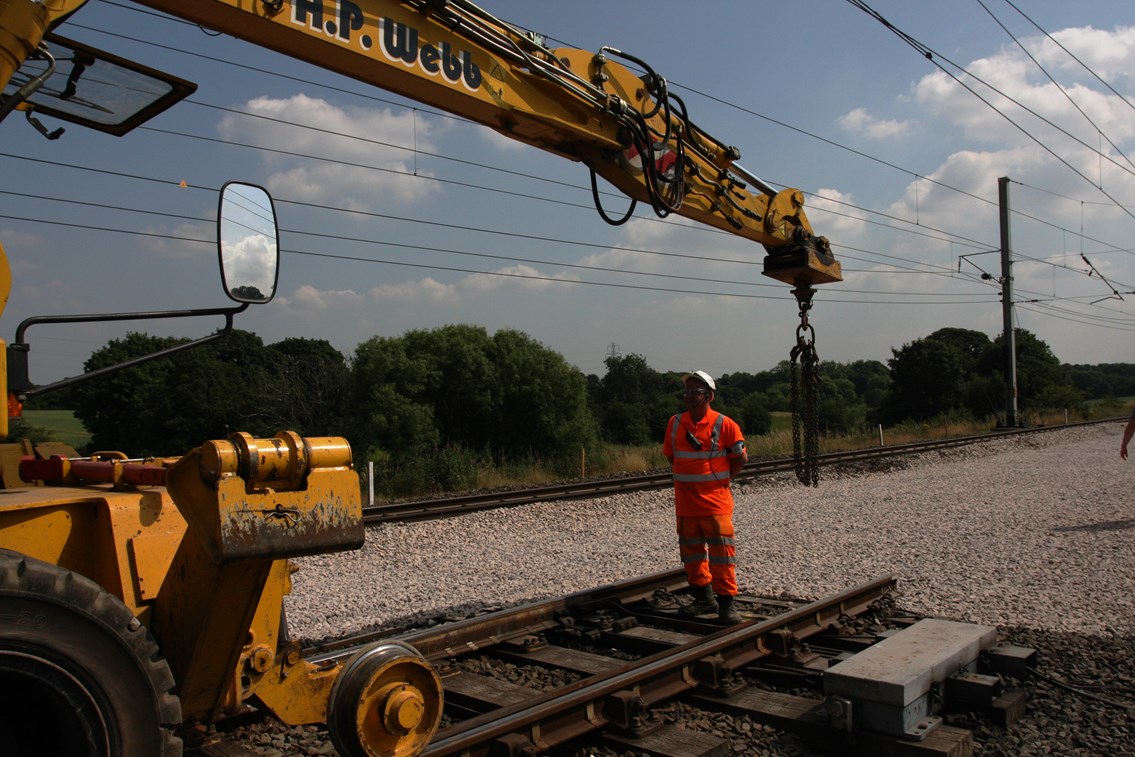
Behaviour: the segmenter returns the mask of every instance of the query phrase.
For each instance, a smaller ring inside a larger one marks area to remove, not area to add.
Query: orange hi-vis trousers
[[[735,562],[734,529],[731,514],[694,517],[677,517],[677,531],[679,538],[679,552],[691,586],[700,587],[712,583],[712,589],[715,595],[735,595],[739,592],[736,581]]]

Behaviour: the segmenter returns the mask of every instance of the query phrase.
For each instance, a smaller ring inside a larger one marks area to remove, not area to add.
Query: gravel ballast
[[[1135,461],[1122,462],[1118,454],[1118,426],[1107,424],[1002,438],[993,442],[902,458],[900,468],[884,472],[822,471],[819,488],[800,486],[789,473],[735,484],[738,581],[744,590],[760,594],[817,598],[892,572],[900,577],[900,605],[912,611],[980,623],[1092,634],[1135,634]],[[423,614],[461,613],[480,606],[507,605],[559,595],[679,566],[670,490],[498,509],[445,520],[370,527],[364,547],[356,552],[303,558],[286,606],[291,634],[308,641],[378,627]]]
[[[948,722],[973,728],[977,756],[1060,755],[1070,757],[1135,757],[1135,460],[1123,462],[1117,455],[1122,424],[1107,424],[1003,438],[978,445],[908,457],[887,471],[822,469],[819,488],[801,487],[789,473],[735,484],[739,584],[751,593],[817,598],[889,573],[900,577],[898,605],[913,612],[998,626],[1009,642],[1038,649],[1038,674],[1018,683],[1028,690],[1027,715],[1009,732],[980,719],[952,715]],[[447,520],[368,528],[366,545],[357,552],[300,559],[286,613],[293,638],[314,640],[436,617],[454,617],[545,598],[678,566],[671,492],[662,491],[502,509]],[[727,716],[688,712],[686,705],[671,705],[674,723],[731,739],[733,754],[808,757],[815,755],[795,735]],[[322,727],[288,728],[270,720],[241,727],[230,736],[264,757],[335,754]],[[569,757],[608,753],[589,749]]]

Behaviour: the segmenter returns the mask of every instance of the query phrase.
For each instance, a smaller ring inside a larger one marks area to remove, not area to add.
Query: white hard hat
[[[700,381],[710,388],[711,391],[716,391],[716,385],[714,380],[708,373],[698,370],[690,373],[683,377],[683,381],[690,379],[694,379]]]

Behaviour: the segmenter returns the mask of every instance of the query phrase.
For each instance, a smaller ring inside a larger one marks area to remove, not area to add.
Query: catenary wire
[[[876,212],[874,211],[867,211],[870,212]],[[485,188],[483,187],[478,187],[481,188]],[[709,230],[708,228],[707,230]],[[354,93],[353,92],[353,94],[354,94]],[[526,194],[526,196],[527,196],[527,195]],[[900,230],[901,230],[901,229],[900,228]],[[723,232],[722,231],[722,233],[723,233]]]
[[[942,60],[1020,108],[1068,137],[1102,159],[1129,173],[1133,172],[1102,152],[1084,142],[1053,122],[981,78],[898,29],[862,0],[846,0],[852,5],[867,13],[934,64],[940,71],[969,92],[1054,158],[1095,188],[1116,206],[1135,219],[1135,214],[1100,185],[1096,185],[1082,172],[1041,140],[1018,123],[1005,112],[994,105],[938,61]]]
[[[394,242],[283,228],[282,232],[303,236],[310,236],[341,241],[393,247],[404,249],[524,263],[532,263],[563,268],[667,279],[779,289],[779,285],[754,282],[739,282],[734,280],[637,271],[536,259],[474,252],[441,247]],[[89,201],[71,200],[54,197],[0,190],[0,194],[17,195],[46,201],[67,203],[112,210],[175,218],[180,220],[211,223],[212,219],[185,215],[144,210]],[[882,294],[895,296],[970,297],[987,296],[983,293],[895,292],[876,290],[842,289],[849,294]],[[64,225],[82,229],[131,234],[130,230],[87,224],[69,223]],[[211,240],[175,235],[159,234],[151,232],[143,235],[198,243],[207,242]],[[34,223],[50,223],[41,219],[11,215],[0,215],[4,218]],[[440,267],[441,270],[458,270],[462,272],[498,275],[491,271],[473,271]],[[289,203],[286,199],[277,198],[276,202]],[[368,260],[348,256],[347,259]]]
[[[777,124],[785,128],[826,143],[841,149],[847,150],[864,158],[878,162],[901,172],[912,175],[918,175],[909,170],[820,136],[768,117],[762,114],[755,112],[688,87],[683,86],[682,88],[735,109]],[[79,25],[79,28],[124,39],[141,44],[150,45],[231,66],[231,61],[221,59],[173,47],[158,44],[153,42],[92,27]],[[334,87],[324,84],[318,84],[322,88],[329,89],[358,97],[363,98],[433,114],[439,116],[461,121],[468,120],[452,114],[409,106],[399,101],[377,97],[343,88]],[[948,190],[962,194],[992,205],[996,203],[986,198],[973,194],[928,177],[922,177],[927,181],[940,186]],[[274,71],[252,67],[244,67],[245,69],[310,85],[316,84],[309,80],[284,74]],[[102,0],[108,4],[131,10],[128,6]],[[879,211],[860,208],[866,212],[887,216]],[[702,230],[706,232],[729,233],[719,230],[706,228]],[[160,14],[151,14],[174,21],[180,20]],[[1026,214],[1022,214],[1019,210],[1013,209],[1014,214],[1032,218]],[[902,219],[902,222],[914,225],[920,225],[908,220]],[[824,200],[836,202],[829,197]],[[1097,240],[1092,240],[1102,244],[1108,244]],[[977,242],[978,246],[987,246]]]
[[[1002,22],[988,7],[982,0],[975,0],[983,9],[1013,41],[1030,60],[1063,95],[1067,100],[1083,117],[1108,143],[1114,149],[1116,153],[1124,158],[1128,164],[1135,168],[1131,160],[1087,113],[1080,106],[1071,96],[1064,87],[1060,85],[1024,45]]]

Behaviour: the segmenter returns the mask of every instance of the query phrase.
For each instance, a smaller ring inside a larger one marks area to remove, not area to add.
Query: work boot
[[[711,586],[709,584],[700,587],[692,586],[690,590],[690,594],[694,599],[693,604],[682,606],[679,610],[679,614],[686,616],[695,616],[707,614],[715,612],[718,608],[714,600],[714,596],[712,592]]]
[[[742,617],[734,606],[734,597],[730,595],[717,595],[717,606],[719,619],[730,624],[735,624],[742,621]]]

